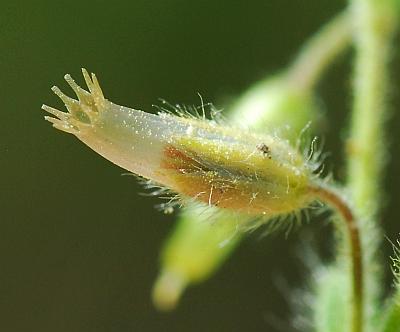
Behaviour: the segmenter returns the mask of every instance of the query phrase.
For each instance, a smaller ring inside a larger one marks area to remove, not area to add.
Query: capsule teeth
[[[79,130],[71,126],[68,126],[64,124],[60,125],[56,124],[53,124],[53,127],[57,129],[76,136],[79,135]]]
[[[104,96],[101,88],[97,78],[95,74],[93,72],[92,74],[92,79],[93,83],[96,93],[97,96],[101,98],[104,98]]]
[[[83,108],[86,105],[74,99],[67,96],[63,93],[61,91],[58,87],[54,86],[52,89],[55,94],[63,101],[68,110],[70,114],[72,114],[76,116],[79,116],[85,112]]]
[[[86,69],[82,67],[82,72],[86,83],[92,97],[97,108],[97,109],[101,109],[104,105],[104,101],[105,99],[97,78],[95,74],[93,73],[90,75]]]
[[[66,81],[74,91],[76,94],[80,102],[87,105],[93,105],[93,98],[90,93],[85,90],[78,85],[71,76],[70,74],[67,74],[63,77]]]
[[[93,83],[91,78],[88,72],[85,68],[82,68],[82,73],[84,77],[86,84],[91,94],[92,92],[93,94],[94,88]]]
[[[43,104],[42,109],[56,117],[46,117],[46,120],[52,122],[54,127],[67,132],[75,134],[80,133],[84,130],[91,127],[96,121],[99,111],[105,106],[104,103],[105,100],[97,78],[94,74],[89,75],[88,71],[82,68],[82,71],[85,81],[90,92],[87,91],[79,86],[69,74],[65,74],[64,78],[69,85],[73,90],[77,96],[78,100],[72,98],[64,94],[57,86],[53,86],[51,89],[63,102],[68,110],[69,113],[62,112],[54,108],[44,105]]]
[[[46,105],[42,105],[42,109],[47,112],[55,116],[59,119],[63,121],[68,121],[68,120],[71,116],[70,114],[63,112],[51,107]]]
[[[45,120],[49,121],[55,128],[65,132],[77,135],[79,134],[79,130],[75,127],[67,122],[50,116],[45,116]]]
[[[72,113],[72,112],[77,105],[78,101],[65,95],[57,86],[53,86],[51,89],[64,103],[70,112]]]
[[[42,109],[47,112],[57,117],[57,118],[50,116],[45,116],[45,120],[49,121],[53,126],[54,127],[65,132],[70,133],[75,135],[79,133],[79,131],[76,126],[73,126],[71,122],[71,115],[67,113],[58,110],[54,108],[50,107],[46,105],[42,105]]]
[[[53,124],[62,124],[63,122],[63,121],[53,117],[49,116],[45,116],[45,120],[51,122]]]

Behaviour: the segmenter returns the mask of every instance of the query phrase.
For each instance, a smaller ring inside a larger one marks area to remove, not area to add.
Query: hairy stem
[[[352,192],[354,202],[359,213],[375,218],[379,204],[378,200],[380,192],[381,175],[386,153],[386,143],[383,136],[384,130],[384,121],[387,116],[387,104],[386,99],[388,88],[388,63],[390,55],[390,49],[394,27],[396,21],[392,12],[393,8],[389,5],[390,1],[354,0],[352,9],[354,14],[356,55],[354,79],[354,99],[349,141],[348,142],[348,185]]]
[[[387,117],[387,97],[389,82],[389,72],[388,65],[393,34],[395,30],[397,10],[393,7],[394,1],[390,0],[351,0],[352,21],[354,25],[354,38],[356,54],[354,69],[354,97],[350,130],[350,135],[347,146],[347,186],[351,195],[356,216],[360,220],[361,240],[366,279],[364,292],[365,302],[364,314],[365,318],[365,326],[372,329],[373,319],[376,314],[376,305],[379,300],[381,276],[377,267],[377,249],[379,245],[380,232],[378,224],[378,215],[380,203],[382,183],[382,172],[387,158],[387,145],[384,135],[384,123]]]
[[[293,63],[289,68],[288,73],[288,81],[295,85],[295,88],[308,91],[314,88],[314,86],[319,80],[323,72],[344,49],[350,44],[351,38],[351,22],[349,12],[346,10],[327,23],[323,28],[304,44],[299,54]]]
[[[359,226],[351,209],[338,193],[328,187],[316,185],[310,187],[310,192],[315,195],[316,198],[334,208],[341,216],[345,224],[348,236],[351,260],[352,282],[352,307],[351,330],[353,332],[359,332],[363,331],[363,292],[364,284],[362,250]]]

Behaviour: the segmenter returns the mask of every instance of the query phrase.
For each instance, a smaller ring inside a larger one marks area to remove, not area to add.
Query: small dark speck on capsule
[[[271,153],[271,151],[269,147],[264,143],[259,143],[261,144],[257,144],[256,148],[264,154],[262,155],[269,157],[267,158],[271,159],[270,151]]]

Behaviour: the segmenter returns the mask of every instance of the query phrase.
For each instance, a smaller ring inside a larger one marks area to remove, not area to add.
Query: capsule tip
[[[89,90],[88,92],[82,88],[72,79],[71,75],[65,74],[64,78],[76,94],[77,99],[70,98],[61,91],[57,86],[53,86],[51,89],[63,102],[69,112],[63,112],[43,104],[42,109],[55,117],[46,116],[46,120],[52,123],[54,127],[67,132],[76,135],[89,128],[94,124],[99,113],[103,108],[105,104],[105,100],[96,76],[93,73],[91,78],[85,69],[83,71],[84,77]]]

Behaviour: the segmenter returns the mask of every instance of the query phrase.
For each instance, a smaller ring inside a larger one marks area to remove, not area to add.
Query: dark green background
[[[286,331],[291,317],[289,299],[292,287],[305,286],[299,241],[308,233],[328,244],[332,233],[325,221],[306,225],[304,230],[292,233],[287,240],[283,234],[260,239],[258,233],[250,237],[212,280],[188,291],[178,309],[170,314],[160,314],[154,310],[150,301],[150,290],[157,271],[158,252],[163,239],[172,228],[174,217],[162,215],[153,208],[159,199],[143,197],[137,194],[144,191],[133,178],[120,176],[124,171],[103,159],[71,136],[54,130],[43,118],[42,103],[60,107],[61,103],[49,90],[54,83],[67,90],[62,78],[65,73],[70,73],[82,84],[80,69],[83,65],[98,75],[106,96],[116,103],[151,111],[160,96],[172,102],[199,103],[197,92],[221,108],[233,97],[258,79],[281,68],[292,58],[304,39],[346,5],[344,1],[321,0],[195,1],[186,0],[128,1],[2,1],[0,5],[0,322],[0,330],[10,332],[36,331],[54,332],[197,331]],[[350,57],[348,52],[329,72],[320,88],[329,125],[326,132],[327,150],[334,153],[327,163],[340,178],[343,170],[341,141],[351,101]],[[396,238],[400,225],[397,203],[399,194],[399,116],[395,114],[390,124],[391,153],[393,159],[386,176],[386,190],[393,197],[385,200],[384,226],[390,239]],[[385,240],[384,255],[390,255],[390,245]],[[397,92],[399,85],[398,75],[393,75]],[[299,294],[298,301],[307,300]]]

